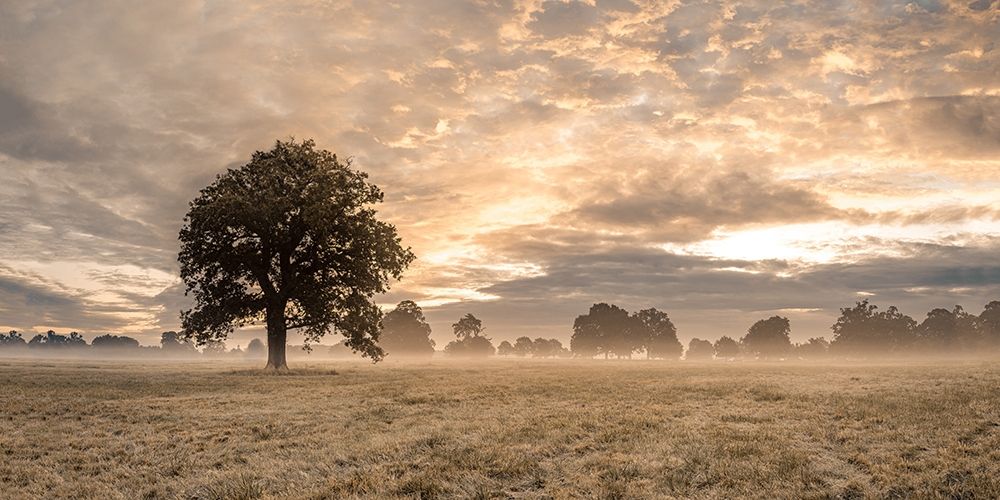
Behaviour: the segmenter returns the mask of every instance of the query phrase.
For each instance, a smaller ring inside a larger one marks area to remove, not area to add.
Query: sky
[[[777,314],[791,318],[793,341],[829,334],[839,309],[864,298],[922,319],[930,308],[960,305],[975,313],[1000,294],[1000,0],[847,2],[453,1],[208,1],[132,2],[0,1],[0,329],[123,333],[154,345],[161,331],[178,328],[178,311],[189,306],[177,274],[177,236],[189,201],[219,173],[246,163],[253,151],[270,149],[276,139],[310,138],[368,173],[386,194],[380,213],[419,257],[380,305],[411,298],[424,308],[440,347],[451,337],[450,325],[466,312],[481,317],[495,343],[524,335],[569,340],[573,319],[596,302],[612,302],[632,311],[653,306],[670,313],[682,339],[742,336],[754,321]],[[228,343],[243,344],[258,332],[247,330]]]

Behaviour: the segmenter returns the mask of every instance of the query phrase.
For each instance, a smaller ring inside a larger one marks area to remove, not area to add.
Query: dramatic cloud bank
[[[631,309],[652,305],[670,312],[683,337],[739,336],[754,320],[775,313],[790,316],[796,339],[825,334],[839,308],[863,296],[918,316],[932,306],[962,305],[975,312],[1000,290],[1000,1],[827,2],[823,3],[603,1],[209,2],[180,1],[156,3],[38,1],[0,3],[0,328],[127,332],[150,344],[158,331],[174,328],[185,300],[176,275],[177,233],[189,200],[218,173],[285,137],[313,138],[370,173],[388,195],[381,213],[395,224],[420,259],[384,303],[410,298],[424,306],[441,342],[460,313],[475,312],[498,340],[523,334],[567,339],[573,318],[595,301],[613,301]]]

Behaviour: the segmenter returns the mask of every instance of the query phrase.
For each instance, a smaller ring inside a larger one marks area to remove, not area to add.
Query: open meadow
[[[810,366],[789,364],[495,360],[472,364],[429,362],[421,364],[352,362],[297,363],[291,375],[268,375],[247,364],[0,360],[0,495],[6,498],[301,498],[404,497],[540,498],[761,497],[815,498],[903,497],[1000,498],[1000,364],[984,363]]]

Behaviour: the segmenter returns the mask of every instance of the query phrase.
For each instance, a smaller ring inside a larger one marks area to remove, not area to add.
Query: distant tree
[[[822,337],[811,338],[805,343],[795,345],[795,352],[797,356],[803,359],[821,359],[827,356],[828,354],[830,343]]]
[[[497,348],[497,354],[500,356],[509,356],[514,354],[514,346],[509,342],[505,340],[501,342]]]
[[[482,336],[470,336],[450,342],[445,346],[445,353],[450,356],[454,357],[475,358],[482,358],[492,356],[497,352],[489,338]]]
[[[204,342],[202,352],[205,356],[215,358],[223,357],[226,353],[226,346],[224,341],[217,339],[210,339]]]
[[[714,353],[714,347],[710,341],[694,338],[689,342],[689,346],[684,359],[688,361],[711,360]]]
[[[421,308],[414,301],[406,300],[399,303],[394,310],[386,314],[382,322],[382,331],[378,341],[379,345],[384,352],[396,356],[431,356],[434,352],[435,342],[430,338],[431,328],[426,321]]]
[[[603,354],[606,358],[611,355],[618,357],[629,357],[642,346],[644,332],[641,323],[629,315],[627,311],[617,306],[604,303],[592,305],[587,315],[578,316],[574,322],[574,330],[570,343],[571,349],[576,356],[587,357]]]
[[[514,354],[517,356],[522,357],[533,354],[534,350],[534,346],[532,341],[529,337],[523,336],[516,339],[513,346]]]
[[[82,348],[87,346],[86,340],[77,332],[70,332],[66,338],[66,343],[67,347],[74,348]]]
[[[341,341],[331,346],[328,352],[329,356],[337,358],[350,358],[354,356],[354,354],[350,348],[346,346],[345,342]]]
[[[776,358],[787,355],[792,347],[790,340],[790,323],[788,319],[780,316],[773,316],[765,320],[761,320],[752,325],[745,336],[741,340],[747,351],[761,359]]]
[[[677,332],[676,328],[666,313],[650,307],[635,314],[635,320],[639,321],[644,328],[641,333],[646,334],[642,340],[648,358],[677,360],[682,354],[684,349],[677,337]]]
[[[465,339],[471,337],[477,337],[482,335],[485,330],[480,320],[470,313],[465,315],[456,323],[452,325],[455,335],[460,339]]]
[[[383,200],[383,193],[367,180],[367,174],[352,169],[350,161],[342,163],[333,153],[316,149],[313,140],[279,142],[268,152],[255,151],[248,164],[220,175],[192,201],[180,233],[181,248],[179,257],[181,276],[197,305],[181,314],[185,333],[202,344],[211,339],[225,339],[235,328],[263,321],[267,325],[268,369],[286,369],[287,329],[300,329],[309,345],[332,331],[345,335],[351,348],[377,361],[385,354],[377,343],[381,313],[373,297],[387,291],[391,280],[399,279],[414,257],[410,250],[402,247],[394,226],[377,219],[373,206]]]
[[[43,335],[37,335],[28,342],[28,347],[36,349],[67,349],[82,348],[88,346],[84,338],[77,332],[72,332],[67,335],[56,334],[54,331],[50,330]]]
[[[540,358],[553,357],[560,355],[564,348],[559,340],[555,339],[536,338],[532,343],[532,356]]]
[[[489,338],[483,336],[484,328],[481,321],[471,314],[467,314],[452,326],[457,339],[446,345],[445,352],[448,356],[475,358],[493,356],[496,351]]]
[[[979,318],[968,313],[960,306],[956,305],[952,311],[941,308],[936,308],[930,311],[925,319],[917,326],[916,331],[918,342],[921,348],[936,353],[966,351],[975,349],[981,345],[979,334]]]
[[[94,338],[91,343],[92,347],[96,349],[105,349],[120,350],[137,349],[140,347],[140,343],[136,339],[126,336],[120,336],[109,334],[105,334]]]
[[[991,301],[985,306],[983,311],[979,317],[979,324],[983,340],[986,344],[994,349],[1000,348],[1000,301]]]
[[[262,341],[257,338],[253,338],[250,342],[247,347],[246,352],[246,357],[257,358],[263,358],[266,354],[266,347]]]
[[[174,331],[168,331],[161,334],[160,344],[163,352],[172,355],[192,355],[198,353],[195,345],[189,340]]]
[[[892,353],[904,351],[912,344],[916,323],[912,318],[901,313],[893,306],[879,313],[877,306],[870,304],[868,300],[862,300],[851,308],[842,308],[840,316],[831,328],[834,334],[830,347],[831,351],[839,354],[859,356],[882,356]]]
[[[17,348],[26,346],[26,342],[23,338],[20,333],[14,330],[10,330],[7,334],[0,334],[0,348]]]
[[[738,358],[741,354],[740,344],[732,338],[727,336],[723,336],[714,343],[714,352],[717,359],[729,359]]]

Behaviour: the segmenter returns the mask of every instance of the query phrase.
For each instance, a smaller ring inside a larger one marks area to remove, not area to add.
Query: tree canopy
[[[741,345],[734,339],[724,335],[715,342],[714,347],[715,356],[720,359],[731,359],[739,357],[741,354]]]
[[[414,301],[404,300],[398,304],[394,310],[385,315],[382,321],[382,331],[377,343],[386,354],[397,356],[431,356],[434,352],[435,342],[430,338],[431,328],[425,318],[421,308]]]
[[[451,356],[460,357],[486,357],[494,355],[496,351],[490,340],[482,334],[485,330],[481,321],[470,313],[464,316],[457,322],[452,325],[457,340],[448,343],[445,348],[445,353]]]
[[[477,337],[482,335],[485,330],[481,321],[472,314],[468,313],[457,322],[452,325],[454,334],[460,339],[465,339],[471,337]]]
[[[643,344],[649,358],[664,359],[679,359],[684,349],[677,337],[677,330],[667,314],[654,308],[648,308],[636,313],[635,318],[644,328],[644,334]]]
[[[790,339],[790,323],[788,319],[780,316],[773,316],[767,319],[760,320],[753,324],[741,341],[746,348],[748,352],[762,359],[782,357],[788,353],[792,347]]]
[[[625,310],[615,305],[604,303],[593,304],[588,313],[575,318],[570,345],[573,352],[576,356],[590,357],[601,354],[606,357],[613,355],[617,357],[630,357],[632,353],[640,347],[642,343],[640,327],[643,325],[633,317]]]
[[[383,200],[383,193],[362,173],[330,152],[316,148],[313,141],[278,141],[270,151],[256,151],[247,164],[220,175],[192,201],[180,233],[181,248],[179,257],[182,278],[197,305],[181,314],[184,333],[203,344],[212,339],[223,339],[235,329],[250,324],[267,323],[268,368],[286,369],[285,350],[287,329],[299,329],[309,344],[334,331],[345,336],[349,347],[377,361],[384,353],[377,343],[381,314],[372,297],[388,290],[390,281],[399,278],[414,257],[410,250],[403,247],[394,227],[378,219],[373,206]]]
[[[685,360],[689,361],[706,360],[711,360],[714,353],[714,347],[711,341],[694,338],[689,342],[689,346],[685,355]]]
[[[94,338],[91,343],[92,346],[96,348],[119,349],[137,349],[140,345],[137,339],[126,336],[121,336],[110,334],[105,334]]]
[[[882,355],[906,349],[913,341],[916,322],[910,317],[899,312],[896,307],[891,306],[884,311],[878,311],[878,307],[867,300],[856,302],[855,307],[841,308],[841,313],[832,329],[834,336],[829,348],[838,353],[852,355]]]

